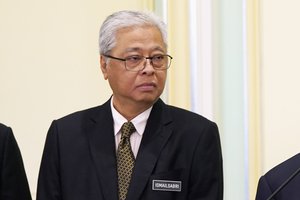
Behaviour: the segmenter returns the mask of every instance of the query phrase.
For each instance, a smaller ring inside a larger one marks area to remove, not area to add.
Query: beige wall
[[[33,196],[35,195],[38,171],[46,134],[52,120],[63,116],[74,111],[98,105],[106,100],[111,93],[107,84],[103,79],[99,69],[98,56],[98,30],[103,19],[111,12],[122,9],[141,9],[149,6],[149,1],[133,0],[120,1],[116,0],[104,1],[62,0],[0,0],[0,7],[0,121],[12,127],[23,155],[24,162]]]
[[[261,43],[262,47],[261,62],[261,80],[262,86],[261,90],[262,104],[261,103],[262,121],[262,173],[264,173],[276,165],[297,153],[300,152],[300,147],[299,143],[300,139],[300,94],[299,90],[300,80],[299,76],[300,72],[300,53],[299,49],[300,45],[300,30],[299,21],[300,15],[299,11],[300,5],[300,1],[290,0],[263,0],[261,3]]]

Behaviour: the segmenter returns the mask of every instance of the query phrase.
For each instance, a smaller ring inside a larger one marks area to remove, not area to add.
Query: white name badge
[[[180,181],[161,180],[153,180],[152,183],[152,190],[161,191],[168,191],[177,192],[181,192],[182,182]]]

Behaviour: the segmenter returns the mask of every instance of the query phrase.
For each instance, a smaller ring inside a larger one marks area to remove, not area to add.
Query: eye
[[[130,56],[125,58],[127,62],[134,63],[136,63],[140,62],[143,58],[144,57],[136,55],[134,56]]]
[[[155,55],[152,57],[152,61],[155,62],[159,62],[163,61],[165,56],[163,55]]]

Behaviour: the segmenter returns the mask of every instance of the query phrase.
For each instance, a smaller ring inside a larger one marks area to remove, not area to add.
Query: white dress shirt
[[[148,119],[151,111],[152,109],[152,105],[151,107],[140,114],[133,119],[131,121],[135,127],[136,131],[130,136],[130,141],[132,150],[135,157],[137,156],[138,151],[142,138],[146,125]],[[128,122],[126,118],[125,118],[114,108],[113,103],[113,96],[111,99],[111,106],[112,114],[114,122],[114,131],[115,137],[116,148],[117,150],[121,137],[121,129],[122,125],[126,122]]]

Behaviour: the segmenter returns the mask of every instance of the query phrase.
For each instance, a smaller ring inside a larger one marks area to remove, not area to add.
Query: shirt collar
[[[144,132],[146,125],[147,121],[149,117],[153,106],[152,106],[137,116],[133,119],[131,121],[135,127],[138,134],[142,136]],[[113,96],[110,103],[111,105],[112,114],[114,122],[114,135],[117,135],[121,128],[124,123],[128,120],[124,117],[114,108],[113,103]]]

